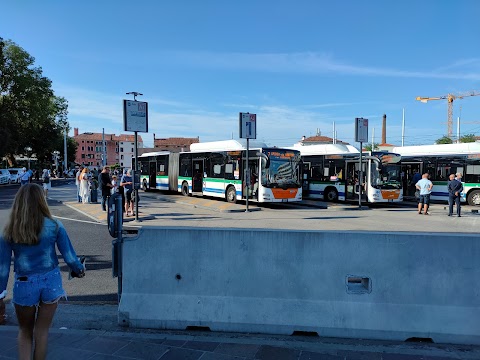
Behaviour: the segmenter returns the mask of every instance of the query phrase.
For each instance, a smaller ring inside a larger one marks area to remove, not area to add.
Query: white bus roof
[[[161,155],[168,155],[172,152],[168,151],[161,151],[157,152],[150,152],[144,153],[141,155],[139,155],[139,158],[144,157],[154,156]]]
[[[402,156],[412,156],[435,155],[440,155],[471,154],[480,153],[480,142],[474,142],[472,143],[448,144],[425,145],[396,147],[391,150],[391,152],[399,154]]]
[[[190,145],[190,152],[196,152],[219,151],[229,151],[246,150],[247,146],[247,142],[246,139],[240,139],[236,140],[229,140],[209,142],[198,143],[194,143]],[[255,140],[249,140],[249,149],[269,148],[265,143]]]
[[[296,144],[290,149],[299,150],[302,156],[319,155],[329,155],[352,154],[359,154],[359,150],[355,148],[355,147],[351,145],[339,144],[326,144],[308,145],[304,145]]]

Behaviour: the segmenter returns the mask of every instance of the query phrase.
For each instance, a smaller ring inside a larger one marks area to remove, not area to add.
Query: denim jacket
[[[22,276],[26,276],[34,274],[42,274],[52,270],[57,267],[59,263],[56,251],[55,245],[63,256],[64,260],[74,272],[79,273],[84,269],[78,258],[62,223],[45,217],[43,228],[40,234],[38,244],[34,245],[15,244],[5,240],[2,233],[0,236],[0,293],[6,290],[10,269],[12,251],[14,256],[14,270],[17,275]]]

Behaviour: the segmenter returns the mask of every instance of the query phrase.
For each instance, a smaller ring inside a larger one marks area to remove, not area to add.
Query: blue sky
[[[480,90],[480,2],[474,0],[458,1],[286,1],[280,0],[208,1],[187,0],[181,1],[43,1],[23,0],[3,2],[0,17],[0,36],[13,41],[31,54],[53,84],[56,95],[63,96],[69,101],[69,123],[81,132],[123,133],[122,99],[131,98],[125,92],[138,91],[145,95],[138,99],[149,102],[149,134],[142,134],[146,146],[152,146],[154,137],[200,137],[201,141],[221,140],[238,137],[238,112],[257,113],[257,138],[271,145],[286,146],[296,143],[303,135],[312,136],[319,129],[323,135],[331,137],[335,121],[338,139],[354,143],[354,117],[365,117],[370,120],[369,139],[375,127],[375,142],[380,142],[382,114],[387,114],[387,142],[401,146],[402,108],[406,115],[405,145],[431,143],[446,134],[447,102],[443,100],[420,103],[415,96],[439,96]],[[461,134],[474,133],[480,136],[480,95],[454,101],[454,135],[457,117],[462,116]]]

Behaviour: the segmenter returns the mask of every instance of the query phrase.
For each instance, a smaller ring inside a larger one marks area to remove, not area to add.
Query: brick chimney
[[[382,144],[386,144],[386,114],[383,115],[382,128]]]
[[[74,137],[78,136],[79,134],[78,128],[74,128]]]

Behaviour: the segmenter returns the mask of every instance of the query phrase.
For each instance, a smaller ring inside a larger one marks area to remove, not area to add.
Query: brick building
[[[179,137],[165,138],[160,138],[156,139],[154,133],[154,151],[168,151],[175,152],[190,151],[190,145],[194,143],[199,143],[199,137],[193,138],[183,138]]]
[[[79,134],[78,128],[74,128],[74,139],[78,145],[76,155],[75,162],[79,164],[84,164],[92,168],[100,168],[103,163],[103,158],[102,133],[96,133],[88,132]],[[132,158],[134,154],[134,135],[130,135],[122,134],[118,136],[114,134],[104,134],[105,143],[106,161],[106,165],[113,165],[117,163],[124,168],[131,168],[132,162]],[[138,148],[143,148],[143,142],[142,137],[138,134]]]

